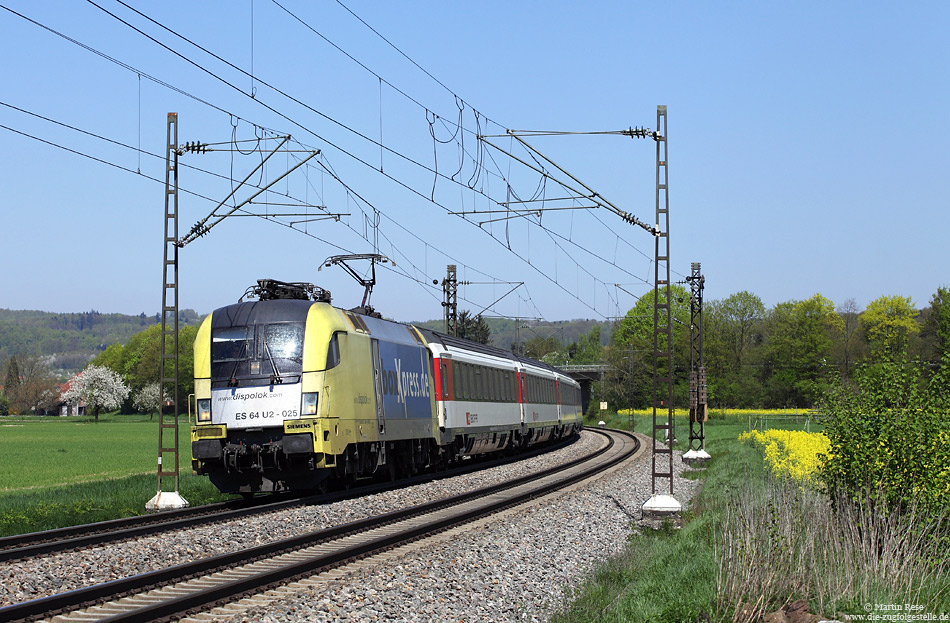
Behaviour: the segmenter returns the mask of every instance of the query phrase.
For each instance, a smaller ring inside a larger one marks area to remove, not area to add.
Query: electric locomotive
[[[380,318],[366,309],[344,310],[331,305],[329,293],[312,285],[260,280],[252,292],[259,300],[240,302],[215,310],[201,324],[194,344],[196,424],[191,428],[193,468],[223,492],[249,495],[261,491],[321,489],[332,479],[348,485],[361,476],[384,473],[393,478],[430,467],[443,466],[467,456],[520,448],[577,433],[581,428],[580,393],[577,383],[549,366],[505,351]]]

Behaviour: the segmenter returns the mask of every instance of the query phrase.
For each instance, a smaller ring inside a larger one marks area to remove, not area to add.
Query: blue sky
[[[0,308],[155,314],[161,302],[163,184],[165,142],[166,112],[179,113],[179,140],[221,143],[216,153],[182,156],[179,183],[181,193],[181,233],[208,214],[259,162],[272,134],[291,134],[296,153],[279,152],[251,182],[274,180],[313,148],[322,153],[263,195],[254,213],[300,212],[343,216],[289,227],[257,218],[228,218],[181,251],[181,306],[205,312],[234,301],[259,278],[314,282],[330,290],[341,307],[358,305],[363,290],[338,267],[317,270],[324,258],[343,253],[383,253],[397,265],[380,269],[372,303],[387,316],[406,321],[441,317],[441,289],[432,285],[450,262],[459,265],[461,307],[488,314],[557,319],[610,317],[625,313],[652,282],[653,238],[606,210],[560,210],[477,225],[502,215],[471,214],[538,194],[545,207],[583,207],[584,201],[556,203],[565,176],[552,170],[547,182],[511,157],[476,140],[476,134],[504,134],[505,129],[603,131],[655,126],[657,105],[668,106],[671,261],[675,280],[687,276],[691,262],[702,262],[708,301],[748,289],[768,306],[820,293],[838,304],[853,297],[861,309],[880,295],[909,295],[920,308],[940,286],[949,284],[947,243],[950,154],[950,64],[946,44],[950,7],[947,3],[809,2],[783,3],[496,2],[462,3],[266,0],[235,2],[126,2],[152,19],[254,76],[254,80],[113,0],[95,2],[194,62],[190,64],[90,3],[0,0],[0,50],[7,62],[0,97],[0,131],[7,154],[0,172],[5,233],[0,250]],[[652,139],[574,135],[528,139],[531,145],[621,209],[653,222],[656,153]],[[347,11],[347,7],[392,43],[392,47]],[[289,209],[282,202],[326,206]],[[506,150],[511,138],[488,139]],[[129,146],[123,148],[62,124]],[[228,149],[238,139],[246,156]]]

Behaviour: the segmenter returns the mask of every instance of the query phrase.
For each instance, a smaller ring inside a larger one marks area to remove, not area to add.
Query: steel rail
[[[242,565],[270,559],[302,549],[425,515],[531,483],[595,460],[613,446],[614,440],[603,431],[594,430],[610,439],[609,443],[598,451],[544,471],[455,496],[321,530],[242,551],[224,554],[105,583],[0,608],[0,621],[33,621],[89,607],[121,597],[133,595]],[[102,621],[144,621],[177,616],[200,607],[228,600],[235,595],[259,591],[262,586],[276,585],[392,547],[531,499],[590,476],[607,466],[598,464],[568,477],[511,498],[501,499],[455,515],[419,525],[342,550],[312,557],[247,577],[119,614],[103,616]],[[633,447],[609,462],[614,465],[639,449],[639,441],[629,433],[613,432],[633,438]]]

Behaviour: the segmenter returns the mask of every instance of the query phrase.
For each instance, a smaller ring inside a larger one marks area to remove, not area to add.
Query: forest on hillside
[[[82,369],[95,355],[113,344],[124,344],[135,334],[161,321],[160,315],[104,313],[94,310],[76,313],[61,313],[27,310],[0,309],[0,363],[6,363],[11,356],[42,358],[57,376],[68,377]],[[181,324],[195,324],[201,319],[193,309],[181,310],[178,318]]]
[[[880,296],[861,310],[853,299],[836,304],[819,293],[805,300],[787,301],[767,309],[757,295],[746,291],[703,303],[703,362],[707,371],[710,407],[764,408],[813,408],[830,388],[847,381],[859,370],[893,362],[919,367],[925,377],[950,363],[950,288],[939,287],[925,306],[919,307],[907,296]],[[86,312],[77,314],[0,310],[0,362],[5,386],[19,386],[19,399],[0,394],[11,412],[40,409],[50,395],[51,388],[92,362],[114,369],[134,391],[143,389],[158,372],[158,317]],[[556,365],[601,364],[607,368],[602,381],[595,384],[592,405],[606,400],[611,408],[645,408],[652,405],[653,297],[644,297],[618,322],[583,320],[549,322],[483,317],[460,311],[460,325],[472,338]],[[690,362],[690,292],[674,284],[672,304],[675,404],[686,405]],[[182,344],[188,343],[200,318],[193,310],[181,311]],[[434,320],[416,324],[442,332],[444,321]],[[190,360],[191,348],[184,348],[181,355]]]
[[[767,309],[758,296],[745,290],[720,300],[703,301],[703,362],[707,370],[709,403],[711,407],[764,408],[811,408],[817,405],[830,388],[849,381],[857,371],[892,362],[922,368],[924,378],[950,363],[950,288],[939,287],[926,306],[918,308],[909,296],[881,296],[861,309],[852,298],[837,304],[818,293],[805,300],[787,301]],[[653,297],[644,297],[617,323],[609,327],[609,339],[603,339],[604,328],[598,325],[577,341],[565,345],[552,338],[527,340],[525,350],[553,365],[603,363],[608,367],[602,382],[595,385],[594,402],[607,401],[611,408],[649,408],[652,404],[653,336]],[[688,373],[690,365],[690,292],[675,284],[672,298],[675,404],[688,405]]]

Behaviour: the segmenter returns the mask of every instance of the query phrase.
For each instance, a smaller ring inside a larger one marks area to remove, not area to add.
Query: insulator
[[[200,141],[190,141],[185,143],[183,147],[180,151],[181,153],[188,152],[186,153],[204,154],[208,152],[208,144],[201,143]]]

